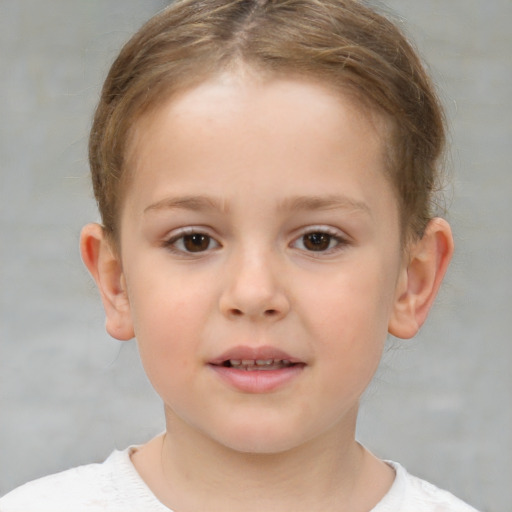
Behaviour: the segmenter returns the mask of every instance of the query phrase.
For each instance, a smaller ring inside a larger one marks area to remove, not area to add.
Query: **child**
[[[86,225],[81,238],[82,257],[100,289],[110,335],[123,341],[136,337],[144,367],[165,406],[166,432],[144,445],[113,453],[104,463],[80,467],[27,484],[0,499],[1,511],[240,511],[435,512],[475,510],[448,493],[410,475],[397,463],[381,461],[354,440],[358,402],[377,368],[388,333],[401,338],[413,337],[425,320],[452,255],[453,243],[449,225],[431,212],[444,140],[443,116],[431,84],[413,50],[393,24],[355,0],[185,0],[176,3],[149,21],[126,45],[108,74],[91,132],[90,157],[94,189],[104,225]]]

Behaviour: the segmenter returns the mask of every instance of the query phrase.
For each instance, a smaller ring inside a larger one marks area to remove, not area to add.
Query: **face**
[[[375,122],[371,122],[352,102],[315,83],[291,79],[260,82],[235,75],[223,75],[178,96],[138,123],[132,150],[132,174],[121,214],[120,256],[129,307],[125,319],[136,335],[146,373],[164,402],[168,421],[185,430],[238,451],[266,453],[282,451],[329,436],[354,431],[358,401],[378,366],[397,294],[397,283],[402,264],[397,200],[385,176],[382,142]]]

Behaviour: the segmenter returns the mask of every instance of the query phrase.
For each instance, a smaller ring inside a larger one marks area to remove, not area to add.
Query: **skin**
[[[140,474],[161,502],[176,510],[306,510],[368,511],[380,500],[393,482],[394,472],[355,442],[355,427],[359,400],[377,368],[388,332],[405,338],[413,336],[425,319],[454,249],[449,226],[439,218],[430,223],[423,238],[405,250],[401,246],[397,200],[384,172],[382,123],[363,114],[351,101],[316,83],[295,79],[264,80],[238,73],[220,75],[172,99],[138,122],[130,155],[133,172],[121,209],[120,246],[114,250],[98,225],[87,225],[82,234],[82,257],[99,285],[107,315],[107,330],[116,338],[126,340],[136,336],[146,373],[165,404],[167,432],[138,450],[131,458]],[[282,386],[267,392],[243,392],[221,378],[210,363],[239,345],[256,349],[263,346],[283,351],[300,363],[300,370]],[[200,250],[192,243],[201,234]]]

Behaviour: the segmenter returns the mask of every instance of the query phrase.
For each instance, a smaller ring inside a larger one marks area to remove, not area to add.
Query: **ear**
[[[106,315],[106,330],[113,337],[120,340],[128,340],[134,337],[133,326],[125,279],[123,273],[121,262],[105,233],[103,227],[98,224],[88,224],[82,230],[80,244],[81,255],[85,264],[96,283],[100,292]]]
[[[425,321],[431,306],[435,298],[452,256],[454,248],[452,233],[449,225],[444,219],[436,218],[429,222],[422,238],[412,245],[408,253],[408,259],[404,264],[398,280],[395,301],[388,327],[388,332],[397,337],[406,339],[411,338],[417,333]]]

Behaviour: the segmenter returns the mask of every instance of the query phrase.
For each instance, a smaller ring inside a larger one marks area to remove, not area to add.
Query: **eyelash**
[[[215,239],[200,229],[189,228],[179,232],[170,238],[164,241],[163,245],[172,252],[182,255],[191,255],[200,254],[220,247],[220,243],[215,240]],[[199,242],[207,240],[207,246],[203,249],[195,251],[193,250],[188,250],[186,246],[187,240],[193,242],[192,237],[203,237],[203,240],[200,239],[195,241]],[[213,241],[214,247],[211,247]],[[178,247],[178,245],[182,245],[182,247]]]
[[[336,230],[325,226],[319,226],[317,227],[311,227],[304,232],[289,245],[293,248],[297,243],[301,243],[303,247],[296,247],[300,250],[307,252],[308,254],[315,255],[331,254],[344,249],[350,242]],[[320,245],[320,250],[310,249],[306,248],[304,243],[307,237],[310,237],[314,235],[318,237],[316,242]],[[327,248],[322,248],[322,244],[327,243]],[[327,236],[327,240],[323,238]]]
[[[341,250],[348,245],[347,239],[341,236],[337,230],[323,226],[319,226],[310,228],[292,241],[289,246],[313,255],[330,254]],[[163,243],[164,247],[177,254],[184,255],[199,255],[221,247],[221,244],[211,236],[199,229],[193,228],[187,228],[174,235]],[[308,241],[318,245],[318,250],[311,248],[308,249],[305,244],[307,237],[314,237],[317,239]],[[186,247],[187,242],[195,243],[199,250],[190,250],[190,247]],[[206,242],[204,249],[200,244]],[[296,247],[300,243],[303,247]],[[199,237],[195,240],[192,238]],[[327,243],[327,247],[323,246]]]

